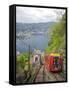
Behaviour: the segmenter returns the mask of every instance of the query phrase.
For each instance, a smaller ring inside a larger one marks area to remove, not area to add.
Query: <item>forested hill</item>
[[[53,24],[55,22],[47,22],[43,23],[16,23],[16,31],[18,32],[22,31],[20,32],[26,32],[24,31],[28,32],[33,31],[31,32],[35,31],[33,32],[41,31],[46,32],[44,31],[48,30],[49,26]]]
[[[64,14],[60,20],[59,21],[59,22],[53,24],[49,29],[48,34],[50,38],[49,42],[48,43],[48,48],[45,49],[46,52],[59,52],[59,53],[63,51],[64,53],[66,50],[66,14]]]

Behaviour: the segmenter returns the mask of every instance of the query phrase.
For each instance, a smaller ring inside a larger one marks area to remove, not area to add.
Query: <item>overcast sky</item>
[[[64,15],[65,10],[63,9],[57,9],[43,8],[39,8],[25,7],[16,7],[16,22],[25,23],[33,23],[46,22],[53,22],[57,21],[57,16],[62,16],[60,15],[59,14],[60,11],[62,15],[63,13]],[[57,13],[58,13],[58,14],[57,15]]]

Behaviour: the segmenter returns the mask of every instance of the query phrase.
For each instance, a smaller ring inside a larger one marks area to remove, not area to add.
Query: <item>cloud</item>
[[[45,8],[41,8],[27,7],[16,7],[16,22],[29,23],[33,23],[46,22],[57,21],[57,15],[56,11],[59,12],[59,11],[63,12],[62,15],[64,13],[64,9],[60,10],[62,9],[57,9],[53,10],[55,9]]]

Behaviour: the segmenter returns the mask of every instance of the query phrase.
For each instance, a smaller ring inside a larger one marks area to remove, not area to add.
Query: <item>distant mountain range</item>
[[[46,23],[16,23],[16,38],[19,39],[27,39],[31,37],[31,35],[44,35],[42,34],[46,33],[47,29],[48,31],[49,26],[50,26],[55,22],[48,22]]]
[[[44,23],[16,23],[16,33],[23,32],[46,32],[47,29],[48,31],[49,26],[53,24],[55,22],[48,22]]]

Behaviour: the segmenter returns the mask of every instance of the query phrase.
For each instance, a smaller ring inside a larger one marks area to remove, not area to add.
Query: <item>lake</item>
[[[30,38],[20,39],[21,40],[17,39],[16,40],[16,52],[21,52],[19,53],[24,52],[25,52],[29,50],[29,44],[30,46],[30,50],[33,51],[35,49],[40,49],[41,51],[45,51],[44,50],[48,45],[48,36],[43,34],[40,34],[36,35],[31,35],[31,37]]]

